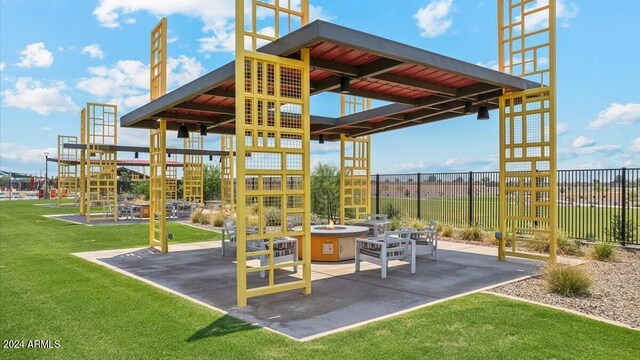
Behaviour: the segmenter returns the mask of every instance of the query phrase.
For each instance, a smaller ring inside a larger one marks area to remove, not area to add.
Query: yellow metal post
[[[250,24],[245,26],[245,0],[236,0],[236,108],[237,238],[237,306],[246,306],[248,298],[302,288],[307,295],[311,292],[310,249],[310,158],[309,149],[310,131],[309,108],[309,49],[302,49],[300,61],[257,52],[257,47],[263,43],[275,40],[282,34],[295,30],[293,24],[306,25],[308,21],[308,0],[302,0],[297,10],[294,2],[277,1],[273,3],[255,0],[251,1]],[[297,237],[302,248],[302,260],[274,264],[274,240],[286,237]],[[279,283],[274,270],[302,265],[303,279]],[[256,234],[247,234],[247,209],[250,205],[258,214]],[[267,275],[266,283],[260,283],[257,287],[248,288],[247,277],[263,270]],[[267,251],[247,251],[247,242],[266,242]],[[266,264],[259,267],[248,267],[247,258],[254,259],[260,256],[267,256]],[[258,30],[265,27],[274,29],[273,33],[263,33]],[[267,211],[272,214],[279,214],[278,218],[266,216]],[[271,14],[259,19],[257,13]],[[249,49],[245,49],[245,38],[249,44]],[[286,25],[280,22],[287,18]]]
[[[157,128],[150,130],[150,203],[149,240],[151,249],[157,247],[164,253],[168,252],[168,243],[166,225],[167,172],[166,159],[166,120],[160,119]],[[166,93],[167,27],[167,19],[163,17],[151,32],[150,89],[150,99],[154,100]]]
[[[556,0],[540,3],[524,0],[498,0],[499,68],[504,72],[539,82],[541,88],[505,93],[500,100],[500,225],[503,236],[499,249],[499,259],[504,260],[505,256],[548,259],[552,264],[556,259],[557,229],[557,170],[555,70],[556,60]],[[543,243],[548,245],[549,257],[520,252],[516,249],[522,243]],[[539,18],[549,19],[540,23]]]
[[[86,147],[87,143],[86,128],[86,108],[81,109],[80,122],[80,143],[84,145],[80,152],[80,196],[79,200],[80,214],[82,215],[86,215],[86,204],[87,200],[86,193],[87,180],[86,175]]]
[[[340,139],[340,223],[345,224],[348,216],[353,219],[361,219],[370,213],[371,184],[370,157],[371,145],[370,136],[365,136],[354,138],[341,134]],[[370,109],[371,105],[370,99],[341,94],[341,116],[348,115]]]

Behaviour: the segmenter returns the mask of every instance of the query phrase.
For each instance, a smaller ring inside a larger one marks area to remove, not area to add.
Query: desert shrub
[[[280,208],[274,207],[266,207],[263,209],[264,215],[265,225],[268,226],[277,226],[281,225],[281,212]]]
[[[208,213],[206,213],[201,209],[191,214],[191,222],[194,223],[198,223],[203,225],[207,225],[211,224],[211,215]]]
[[[482,241],[483,239],[483,233],[481,228],[476,226],[467,226],[462,230],[461,235],[462,239],[467,240],[478,241]]]
[[[401,222],[399,218],[391,218],[390,223],[390,230],[393,231],[394,231],[400,228],[401,226]]]
[[[257,203],[255,203],[247,207],[247,214],[252,215],[258,215],[259,211],[259,204]]]
[[[221,227],[224,225],[224,221],[227,217],[222,211],[214,213],[211,217],[213,226],[217,227]]]
[[[441,229],[440,235],[444,237],[450,238],[454,236],[455,230],[452,225],[443,225]]]
[[[571,266],[553,265],[549,264],[545,269],[543,274],[548,290],[565,296],[573,296],[586,294],[592,283],[592,281],[589,275],[583,268],[576,266]]]
[[[444,225],[442,223],[438,222],[436,226],[436,231],[438,234],[442,233],[443,227]]]
[[[593,247],[590,253],[590,257],[599,261],[606,261],[610,260],[613,256],[615,252],[615,248],[613,243],[607,242],[597,242]]]
[[[246,225],[249,226],[259,226],[259,219],[258,215],[247,215],[246,220]]]
[[[426,223],[419,219],[413,218],[404,218],[399,222],[401,222],[401,226],[407,228],[414,228],[420,230],[420,229],[424,229],[427,227]]]
[[[564,255],[581,256],[584,254],[581,248],[580,242],[574,240],[569,238],[565,231],[559,230],[557,234],[557,253]],[[550,248],[549,245],[549,234],[545,232],[536,232],[534,239],[541,242],[530,243],[525,246],[530,250],[537,252],[549,253]]]
[[[392,203],[387,203],[384,208],[383,211],[388,217],[390,219],[399,218],[400,216],[400,211],[398,208],[394,207]]]

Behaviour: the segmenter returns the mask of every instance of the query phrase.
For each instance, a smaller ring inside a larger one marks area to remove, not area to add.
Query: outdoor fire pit
[[[329,261],[334,262],[338,261],[351,260],[355,258],[355,237],[366,236],[369,232],[369,228],[361,226],[341,225],[315,225],[311,227],[311,257],[312,261]],[[299,255],[301,255],[301,247],[299,247]]]

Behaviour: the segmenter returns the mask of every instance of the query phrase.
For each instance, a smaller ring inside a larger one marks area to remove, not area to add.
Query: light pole
[[[44,199],[48,199],[50,198],[49,194],[48,181],[48,158],[49,152],[44,152],[45,158],[45,188]]]

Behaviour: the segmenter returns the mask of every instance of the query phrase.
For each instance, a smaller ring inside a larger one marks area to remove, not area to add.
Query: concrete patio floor
[[[428,257],[418,258],[416,274],[410,274],[408,262],[393,262],[386,280],[380,279],[380,267],[364,262],[360,273],[354,273],[353,261],[337,263],[312,263],[312,295],[306,296],[300,290],[249,299],[247,308],[236,307],[236,268],[234,252],[224,257],[220,257],[220,241],[212,242],[171,245],[169,254],[162,254],[146,248],[103,251],[74,254],[80,257],[105,266],[206,306],[211,307],[252,324],[268,328],[298,340],[307,340],[429,305],[471,292],[481,290],[536,274],[542,262],[514,258],[502,263],[497,260],[497,250],[493,248],[441,241],[436,262]],[[301,270],[296,274],[286,270],[276,272],[276,284],[301,276]],[[247,279],[251,288],[266,283],[254,272]]]

